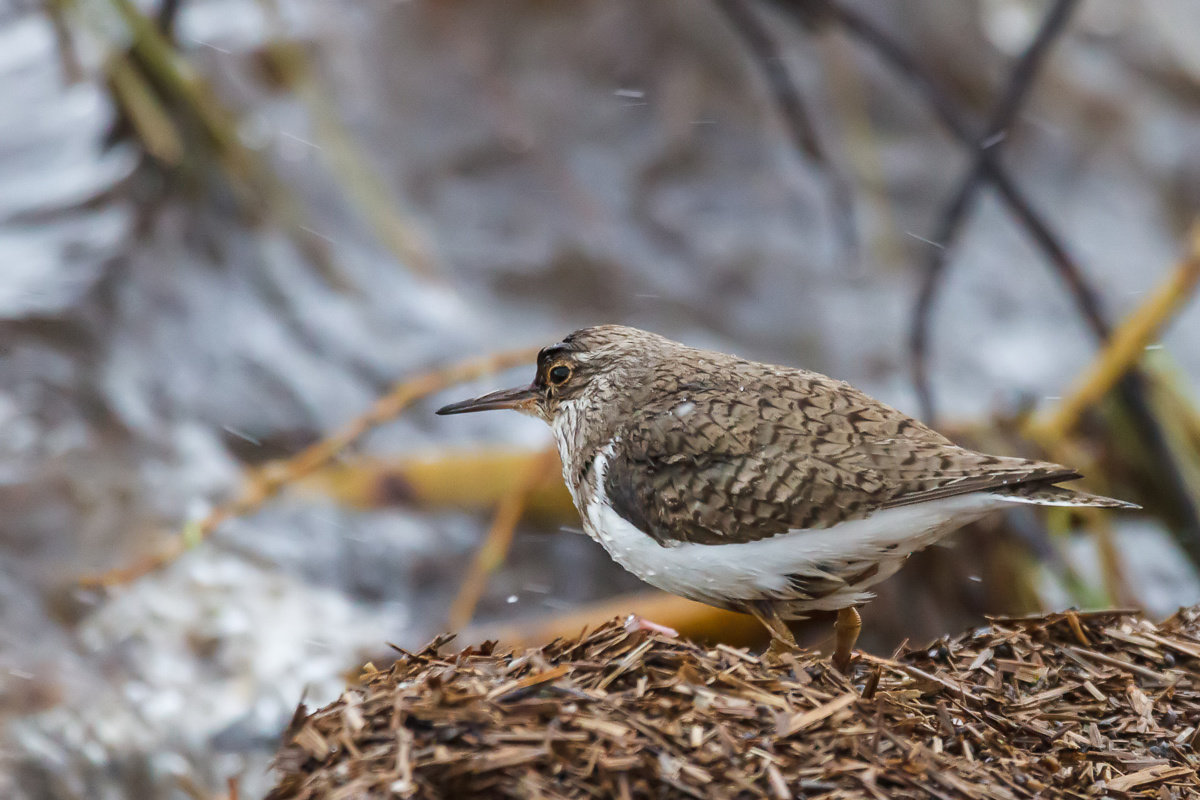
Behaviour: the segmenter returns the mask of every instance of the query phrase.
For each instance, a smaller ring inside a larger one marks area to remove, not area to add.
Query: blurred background
[[[630,323],[697,345],[831,373],[981,449],[1064,460],[1089,474],[1085,488],[1143,503],[1145,512],[1087,516],[1022,510],[959,533],[951,546],[922,553],[864,611],[863,646],[879,653],[1003,614],[1069,606],[1139,605],[1157,616],[1200,599],[1200,345],[1200,305],[1187,303],[1200,271],[1200,237],[1188,231],[1200,206],[1200,7],[1189,0],[1046,2],[727,0],[540,2],[240,0],[0,0],[0,796],[17,798],[258,797],[270,784],[268,760],[296,702],[328,702],[358,665],[456,628],[469,640],[535,641],[632,609],[698,637],[751,643],[754,622],[650,595],[579,531],[541,423],[511,414],[435,418],[438,404],[529,379],[534,348],[590,323]],[[813,620],[810,642],[826,636],[828,620]]]

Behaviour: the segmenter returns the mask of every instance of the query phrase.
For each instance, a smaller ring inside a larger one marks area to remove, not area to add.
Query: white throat
[[[583,404],[578,400],[561,402],[551,425],[561,462],[564,481],[581,516],[586,516],[585,511],[589,492],[580,497],[582,487],[577,486],[575,476],[579,476],[582,460],[589,456],[583,453],[581,429],[584,412]]]

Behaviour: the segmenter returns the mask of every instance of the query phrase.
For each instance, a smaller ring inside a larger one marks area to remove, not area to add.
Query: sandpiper
[[[440,415],[509,408],[539,417],[551,425],[561,458],[564,479],[587,532],[622,566],[655,587],[701,602],[755,615],[778,641],[795,646],[786,622],[817,610],[837,610],[834,664],[846,672],[862,622],[856,608],[872,596],[868,588],[894,574],[908,556],[990,511],[1013,504],[1137,508],[1131,504],[1057,485],[1081,476],[1071,468],[1048,462],[984,454],[959,447],[936,431],[843,382],[810,371],[749,361],[732,355],[697,349],[636,328],[608,325],[582,329],[540,351],[532,384],[444,406]]]

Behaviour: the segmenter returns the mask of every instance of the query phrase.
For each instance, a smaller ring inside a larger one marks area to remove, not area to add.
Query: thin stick
[[[1042,216],[1034,209],[990,150],[978,151],[988,178],[1009,210],[1067,285],[1085,322],[1100,342],[1107,340],[1111,328],[1102,310],[1098,294],[1086,280],[1080,267]],[[1133,369],[1123,377],[1117,387],[1119,395],[1153,459],[1161,468],[1160,483],[1176,508],[1180,524],[1173,532],[1194,563],[1200,564],[1200,509],[1147,395],[1146,383],[1139,371]],[[863,16],[834,0],[824,0],[823,9],[839,21],[845,30],[873,49],[912,84],[925,99],[936,116],[955,138],[975,151],[975,138],[954,104],[924,68],[885,31]],[[805,23],[807,5],[793,0],[776,0],[782,7]]]
[[[1007,84],[977,145],[970,165],[944,210],[931,238],[937,246],[928,248],[922,283],[913,315],[910,339],[913,379],[924,418],[932,423],[936,415],[928,373],[928,349],[932,310],[948,264],[950,254],[985,182],[988,158],[996,158],[1005,134],[1013,124],[1053,43],[1066,26],[1079,0],[1057,0],[1045,16],[1038,31],[1012,69]]]
[[[825,9],[853,36],[876,51],[878,55],[908,80],[927,102],[935,116],[956,140],[980,155],[987,177],[1015,218],[1068,285],[1085,319],[1100,339],[1106,338],[1108,327],[1101,310],[1098,296],[1086,281],[1079,266],[1046,221],[1033,207],[990,148],[981,150],[977,146],[977,137],[957,107],[928,72],[890,35],[867,18],[834,0],[825,0]],[[802,16],[806,11],[793,0],[776,0],[780,5],[794,15]]]
[[[558,463],[558,454],[556,448],[549,448],[532,461],[521,481],[498,503],[492,524],[482,544],[478,549],[449,612],[448,625],[450,630],[457,631],[469,624],[491,574],[503,564],[511,546],[515,531],[531,495],[545,480]]]
[[[538,351],[531,348],[504,352],[435,369],[401,382],[364,413],[330,436],[315,443],[289,459],[269,463],[247,472],[241,493],[237,498],[214,509],[202,519],[190,524],[162,550],[138,560],[128,566],[81,578],[80,584],[92,587],[106,587],[125,584],[174,562],[186,551],[207,539],[226,521],[255,511],[289,484],[329,463],[341,452],[377,426],[394,418],[418,400],[448,387],[531,361]]]
[[[278,223],[304,253],[330,287],[343,292],[355,287],[328,253],[328,243],[303,224],[307,214],[262,157],[245,146],[238,137],[238,127],[231,112],[221,103],[209,85],[197,75],[156,21],[148,16],[131,0],[112,0],[113,7],[130,34],[126,58],[143,73],[154,90],[187,111],[213,152],[241,209],[252,219],[268,218]],[[166,8],[167,14],[162,21],[169,24],[174,11]]]
[[[70,0],[49,0],[44,6],[55,35],[60,65],[65,83],[73,84],[84,81],[84,72],[71,28],[66,16],[71,7]]]
[[[770,31],[745,0],[715,0],[716,5],[743,40],[768,89],[795,147],[820,169],[826,181],[834,214],[834,223],[845,247],[852,257],[856,257],[858,248],[855,206],[849,184],[830,158],[815,127],[798,86],[789,73],[786,61]]]
[[[327,162],[333,174],[339,176],[338,185],[372,229],[379,242],[408,268],[427,279],[441,279],[441,267],[434,255],[432,247],[416,222],[402,210],[387,188],[379,170],[373,168],[336,112],[330,91],[323,86],[306,48],[288,40],[286,23],[276,0],[259,0],[278,41],[263,52],[308,109],[318,141],[322,144],[321,155]]]

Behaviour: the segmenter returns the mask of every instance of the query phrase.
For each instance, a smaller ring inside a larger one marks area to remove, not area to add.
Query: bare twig
[[[963,224],[974,207],[979,191],[986,179],[986,162],[1002,144],[1004,136],[1015,120],[1054,41],[1064,29],[1079,0],[1057,0],[1046,14],[1038,31],[1012,70],[1006,86],[978,143],[969,168],[947,204],[931,238],[938,246],[928,248],[923,279],[914,312],[910,339],[913,379],[923,416],[931,423],[936,416],[927,368],[929,334],[932,310],[951,251],[956,243]]]
[[[70,25],[67,20],[68,4],[67,0],[46,0],[45,10],[55,35],[60,65],[65,82],[72,84],[80,83],[84,78],[84,72]]]
[[[1107,336],[1108,326],[1104,318],[1098,296],[1084,278],[1081,269],[1042,216],[1034,208],[990,148],[981,150],[977,148],[978,137],[953,101],[926,70],[890,35],[867,18],[834,0],[824,0],[825,9],[846,31],[877,52],[879,56],[908,80],[927,102],[934,114],[955,139],[979,155],[987,177],[1017,221],[1054,266],[1071,291],[1082,314],[1097,337],[1102,339]],[[806,21],[807,16],[797,8],[797,0],[777,0],[784,8]]]
[[[817,132],[799,88],[789,72],[786,62],[769,30],[758,17],[747,0],[715,0],[716,5],[745,43],[752,59],[760,72],[796,149],[804,154],[821,172],[826,182],[834,215],[834,223],[844,246],[853,260],[857,258],[858,243],[855,206],[849,183],[831,159]]]
[[[181,161],[186,147],[170,114],[148,81],[144,72],[135,63],[128,52],[120,51],[111,54],[104,65],[110,81],[111,89],[144,151],[159,163],[175,167]]]
[[[468,360],[427,372],[401,382],[364,413],[330,436],[315,443],[289,459],[269,463],[246,474],[241,494],[232,501],[215,508],[202,519],[189,525],[163,549],[124,567],[80,579],[84,586],[103,587],[125,584],[173,562],[185,552],[211,536],[223,523],[256,510],[291,483],[325,465],[375,427],[394,418],[418,400],[456,384],[530,361],[536,354],[536,348],[502,352],[485,358]]]
[[[1079,311],[1095,337],[1102,342],[1108,339],[1110,327],[1096,292],[1086,280],[1082,270],[1044,218],[1035,210],[990,149],[977,149],[975,135],[955,104],[926,70],[887,32],[862,15],[836,0],[822,0],[824,10],[849,33],[869,47],[909,81],[926,101],[937,118],[957,140],[977,153],[987,178],[1015,218],[1067,285]],[[1200,564],[1200,511],[1148,397],[1144,377],[1134,369],[1124,376],[1117,387],[1119,396],[1152,458],[1160,466],[1162,487],[1174,506],[1181,524],[1173,533],[1194,563]],[[809,16],[800,0],[775,0],[804,24]]]
[[[307,108],[318,140],[322,146],[320,152],[335,175],[339,176],[338,185],[371,228],[378,241],[404,266],[425,279],[440,280],[442,267],[435,255],[433,246],[412,216],[404,211],[390,192],[378,169],[372,166],[335,110],[331,91],[323,85],[305,48],[288,40],[284,34],[286,27],[279,4],[274,0],[259,0],[266,18],[277,34],[277,41],[264,51],[264,55]]]
[[[164,128],[155,117],[168,113],[178,132],[190,134],[187,143],[191,162],[200,155],[218,165],[240,210],[252,221],[272,220],[282,228],[329,285],[340,292],[357,288],[329,253],[329,242],[304,223],[308,215],[263,157],[245,146],[238,134],[237,120],[205,80],[199,76],[161,26],[169,26],[180,4],[167,1],[162,8],[162,15],[155,19],[130,0],[112,0],[113,10],[124,25],[127,36],[110,62],[138,73],[141,86],[133,86],[129,74],[118,76],[125,85],[117,87],[116,98],[123,101],[131,99],[142,110],[142,122],[154,125],[157,149],[145,146],[148,156],[174,152]],[[133,130],[142,135],[146,127],[128,124],[124,107],[104,139],[108,145],[120,140]],[[151,104],[162,106],[156,114]],[[107,26],[101,33],[106,38],[109,34]]]

